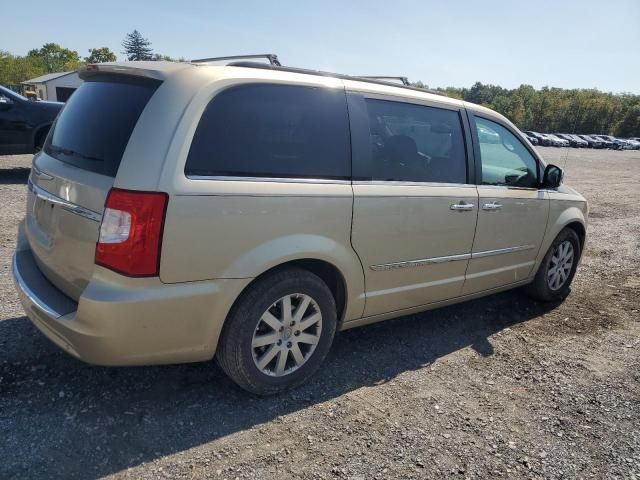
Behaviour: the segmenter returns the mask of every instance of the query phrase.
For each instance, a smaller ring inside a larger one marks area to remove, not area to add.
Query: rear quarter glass
[[[115,177],[130,136],[142,112],[161,82],[154,80],[123,75],[97,75],[86,80],[71,97],[55,122],[44,148],[46,153],[61,161],[92,172]]]

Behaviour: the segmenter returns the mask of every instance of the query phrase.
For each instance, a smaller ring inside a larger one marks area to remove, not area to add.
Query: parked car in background
[[[568,141],[570,146],[573,147],[580,147],[584,141],[580,139],[580,141],[577,140],[570,135],[568,134],[556,133],[555,136],[561,139],[567,140]]]
[[[631,149],[636,150],[640,150],[640,140],[636,138],[626,138],[625,141],[630,145]]]
[[[559,137],[553,134],[543,134],[545,135],[550,139],[552,146],[559,147],[569,147],[570,145],[569,141],[565,139]]]
[[[598,135],[599,138],[602,138],[607,140],[611,142],[614,146],[613,148],[619,150],[628,149],[632,149],[631,144],[629,144],[626,140],[617,138],[610,135]]]
[[[527,135],[537,139],[540,145],[545,146],[551,146],[551,141],[542,134],[538,132],[530,131],[524,131],[523,133]]]
[[[74,356],[97,365],[135,365],[217,360],[225,373],[241,387],[256,394],[276,394],[303,382],[321,367],[337,331],[423,311],[523,286],[536,299],[557,303],[567,296],[585,245],[588,203],[578,192],[562,184],[563,169],[546,163],[509,120],[488,108],[403,86],[305,70],[246,62],[232,66],[207,65],[208,59],[198,62],[129,62],[98,64],[80,74],[85,81],[66,104],[40,152],[34,158],[28,183],[26,217],[20,225],[12,272],[25,313],[48,338]],[[383,349],[381,344],[362,345],[370,336],[362,334],[358,348]],[[336,376],[350,364],[332,361]]]
[[[581,148],[588,148],[589,146],[588,142],[580,137],[579,135],[575,134],[568,134],[572,137],[575,138],[578,143],[578,146]]]
[[[64,105],[62,102],[32,101],[21,95],[0,85],[0,154],[24,154],[33,153],[41,148],[48,132],[55,118]]]
[[[523,134],[529,141],[532,145],[539,145],[540,142],[538,138],[535,136],[528,134],[525,132],[523,132]]]
[[[603,148],[612,149],[619,149],[618,145],[604,136],[596,134],[592,134],[591,136],[601,141],[603,145]]]
[[[587,141],[588,145],[590,148],[599,149],[605,148],[604,143],[599,139],[589,135],[580,134],[578,136],[586,141]]]
[[[561,138],[564,138],[570,141],[571,145],[577,148],[587,148],[588,146],[588,142],[578,136],[579,135],[573,134],[562,134]]]

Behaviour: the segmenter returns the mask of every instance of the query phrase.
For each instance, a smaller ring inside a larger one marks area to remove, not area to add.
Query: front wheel
[[[569,228],[565,228],[558,235],[550,247],[544,258],[532,283],[526,287],[527,293],[534,298],[543,301],[550,302],[563,300],[570,292],[570,286],[574,277],[581,254],[581,248],[580,241],[575,231]]]
[[[282,392],[308,379],[320,366],[331,346],[336,328],[336,305],[331,291],[319,277],[305,270],[297,268],[283,268],[267,275],[257,281],[237,300],[225,323],[216,354],[219,364],[228,376],[243,389],[259,395],[268,395]]]

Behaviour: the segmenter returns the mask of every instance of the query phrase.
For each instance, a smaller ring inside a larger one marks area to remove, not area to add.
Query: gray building
[[[41,100],[66,102],[71,95],[83,82],[79,77],[77,71],[65,72],[47,74],[22,82],[25,85],[32,86]]]

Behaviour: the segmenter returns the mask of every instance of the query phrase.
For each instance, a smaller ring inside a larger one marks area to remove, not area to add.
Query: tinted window
[[[502,185],[524,187],[535,187],[538,181],[537,168],[537,163],[534,157],[517,137],[504,127],[492,121],[476,117],[475,121],[479,140],[482,169],[482,184],[491,185]]]
[[[458,112],[425,106],[389,101],[366,99],[369,122],[369,130],[371,154],[371,176],[372,180],[427,182],[466,183],[466,157],[461,122]]]
[[[121,159],[132,132],[144,108],[158,86],[159,82],[146,79],[138,79],[130,77],[103,76],[93,78],[83,83],[70,98],[54,124],[45,146],[46,153],[64,162],[72,164],[83,169],[110,176],[116,175]]]
[[[255,84],[232,88],[217,95],[208,105],[196,130],[185,168],[186,175],[345,179],[350,177],[350,142],[346,98],[343,90],[298,86]]]

